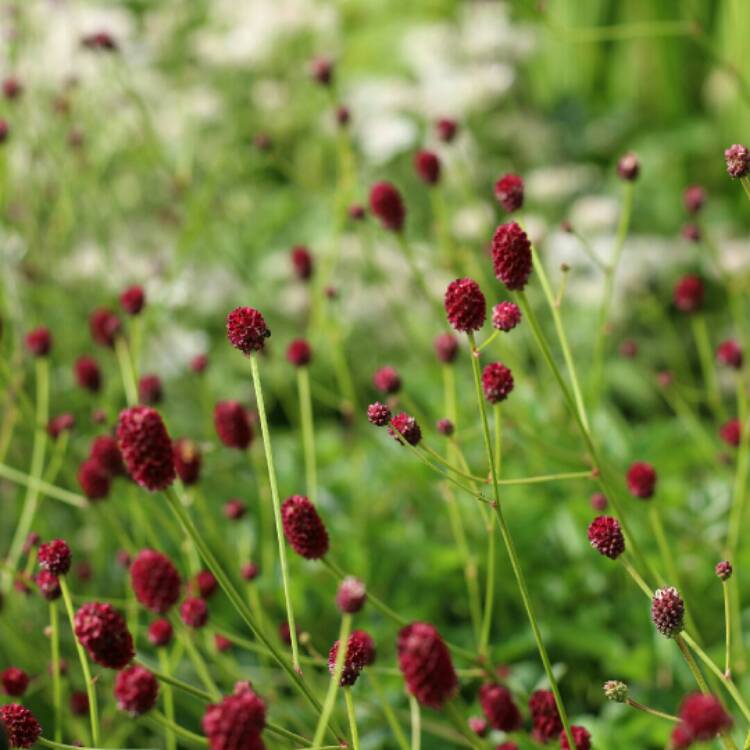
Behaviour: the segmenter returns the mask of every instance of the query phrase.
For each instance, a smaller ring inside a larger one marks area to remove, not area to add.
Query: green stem
[[[411,750],[420,750],[421,744],[421,713],[419,703],[413,695],[409,694],[409,698],[411,725]]]
[[[174,698],[172,686],[165,683],[162,690],[164,713],[168,722],[174,723]],[[168,675],[170,671],[170,660],[165,646],[158,649],[160,669],[162,673]],[[165,741],[167,750],[176,750],[177,743],[175,731],[169,726],[165,726]]]
[[[405,734],[389,703],[377,678],[369,669],[367,672],[368,678],[377,696],[391,730],[399,746],[400,750],[409,750],[409,744]]]
[[[62,693],[60,663],[59,620],[57,604],[54,600],[49,603],[50,623],[51,660],[53,702],[54,730],[54,737],[56,742],[60,742],[62,738]]]
[[[212,677],[204,660],[193,641],[192,632],[187,629],[177,615],[170,617],[170,618],[181,642],[200,680],[214,701],[221,699],[221,692]]]
[[[350,688],[345,688],[344,693],[348,717],[353,750],[359,750],[359,737],[354,704]]]
[[[744,177],[742,178],[741,179],[741,183],[746,195],[750,201],[750,178]]]
[[[32,490],[37,491],[46,496],[59,500],[67,504],[80,508],[87,508],[89,504],[84,496],[63,489],[47,483],[38,478],[26,474],[10,467],[4,464],[0,463],[0,476],[8,480],[26,487]]]
[[[299,396],[306,478],[307,493],[314,505],[317,500],[317,483],[315,437],[309,375],[307,367],[298,367],[297,372],[298,392]]]
[[[625,702],[628,705],[638,710],[657,717],[662,718],[675,723],[680,723],[681,719],[677,716],[672,715],[652,708],[638,702],[628,697]]]
[[[253,382],[258,410],[273,506],[276,531],[284,594],[292,651],[292,661],[294,670],[300,672],[299,651],[295,620],[291,596],[286,549],[281,516],[279,495],[271,442],[256,355],[251,355],[250,360]]]
[[[79,745],[70,745],[50,740],[44,737],[39,737],[36,742],[40,745],[51,750],[102,750],[102,748],[81,746]],[[121,750],[134,750],[132,749],[124,748]],[[146,750],[152,750],[150,749],[143,749]]]
[[[522,600],[547,677],[551,687],[569,745],[574,748],[576,744],[573,738],[568,717],[537,621],[525,579],[510,531],[501,508],[501,501],[493,457],[493,453],[488,420],[482,389],[478,355],[475,355],[475,343],[473,334],[469,333],[469,339],[472,352],[471,360],[478,406],[480,413],[486,453],[492,479],[495,502],[494,508],[501,533],[513,570]]]
[[[88,698],[92,740],[92,744],[98,747],[100,743],[100,734],[97,697],[94,683],[91,674],[86,652],[75,634],[75,618],[70,591],[65,576],[60,576],[59,581],[63,599],[79,658],[80,663],[84,678]]]
[[[129,406],[137,405],[138,399],[138,392],[133,365],[131,360],[127,343],[124,337],[118,336],[115,340],[115,350],[126,399]]]
[[[726,581],[722,581],[722,585],[724,606],[725,626],[725,677],[731,678],[731,611],[730,604],[729,587]]]
[[[201,746],[207,746],[208,744],[206,737],[194,733],[175,723],[174,719],[164,715],[155,710],[151,710],[147,716],[151,718],[164,727],[166,735],[174,738],[176,735],[189,742]]]
[[[487,565],[485,595],[481,634],[479,644],[479,652],[480,656],[486,658],[488,654],[489,641],[492,621],[495,590],[496,548],[495,540],[496,522],[496,518],[493,514],[490,518],[487,530],[488,537],[487,542]]]
[[[692,328],[699,357],[706,390],[709,402],[717,419],[723,420],[727,415],[722,403],[713,358],[707,325],[705,317],[700,313],[694,313],[691,318]]]

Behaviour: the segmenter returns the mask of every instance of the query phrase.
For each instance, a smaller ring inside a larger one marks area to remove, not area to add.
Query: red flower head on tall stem
[[[261,735],[266,723],[266,707],[264,702],[252,689],[248,682],[239,682],[235,687],[233,695],[224,697],[219,703],[207,705],[202,721],[202,728],[207,739],[210,750],[263,750],[264,746]]]
[[[483,326],[486,315],[486,300],[477,282],[469,278],[453,280],[447,287],[444,298],[444,305],[449,323],[456,330],[461,332],[470,333],[477,331]]]
[[[498,179],[495,185],[495,197],[502,207],[509,213],[514,212],[522,208],[524,200],[524,181],[518,174],[509,173]]]
[[[131,564],[130,569],[131,584],[137,600],[145,607],[155,613],[162,614],[168,611],[177,601],[180,595],[181,581],[179,573],[170,559],[164,554],[152,549],[141,550]]]
[[[629,467],[626,478],[629,491],[635,497],[641,499],[650,499],[654,494],[657,481],[657,474],[654,468],[651,464],[644,462],[635,462]]]
[[[98,308],[91,313],[89,320],[90,333],[94,342],[99,345],[111,348],[114,346],[115,340],[121,330],[121,322],[114,312],[106,308]]]
[[[133,285],[124,290],[120,296],[120,303],[124,311],[130,315],[138,315],[142,310],[145,303],[145,294],[143,288],[138,285]]]
[[[172,451],[172,443],[161,416],[152,407],[136,406],[122,411],[119,417],[117,431],[118,445],[129,474],[139,485],[150,491],[164,490],[171,485],[176,477]]]
[[[325,556],[329,548],[329,538],[326,528],[315,507],[306,496],[295,495],[286,499],[281,508],[282,526],[287,540],[297,554],[307,559],[319,559]]]
[[[370,192],[370,207],[373,215],[377,217],[384,229],[399,232],[403,229],[406,212],[401,195],[395,186],[391,182],[382,181],[374,184]]]
[[[53,340],[50,331],[47,327],[38,327],[29,332],[25,338],[25,344],[28,351],[35,357],[45,357],[51,352]]]
[[[527,282],[532,269],[532,259],[531,244],[524,230],[515,221],[497,227],[492,242],[492,255],[495,274],[498,280],[502,281],[509,290],[523,290]]]
[[[41,734],[42,729],[38,721],[30,710],[18,704],[10,704],[0,706],[0,721],[4,728],[8,743],[11,748],[29,748],[33,746]]]
[[[441,173],[441,165],[439,157],[434,152],[427,150],[419,150],[414,157],[414,166],[418,176],[422,181],[428,185],[433,186],[439,182]]]
[[[264,348],[265,341],[271,334],[261,313],[256,309],[249,307],[239,307],[228,313],[226,325],[228,340],[233,346],[245,354],[249,355]]]
[[[314,269],[314,263],[312,255],[309,249],[305,246],[301,245],[297,245],[292,248],[290,255],[292,266],[295,274],[300,280],[307,281],[312,277]]]
[[[704,285],[702,279],[695,275],[687,275],[680,279],[674,287],[673,295],[674,303],[678,310],[685,313],[693,313],[698,311],[703,307],[704,295]]]
[[[216,404],[214,412],[214,423],[217,434],[222,443],[228,447],[243,450],[249,446],[253,437],[253,431],[249,416],[244,407],[238,401],[223,401]]]
[[[74,619],[74,628],[76,637],[92,659],[101,666],[112,669],[120,669],[128,664],[134,656],[133,640],[123,617],[109,604],[93,602],[82,605],[76,613]]]

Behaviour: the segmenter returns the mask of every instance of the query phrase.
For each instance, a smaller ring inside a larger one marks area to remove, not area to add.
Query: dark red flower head
[[[724,560],[716,564],[715,569],[716,574],[719,579],[723,581],[727,581],[732,575],[733,571],[733,567],[729,561]]]
[[[615,518],[607,516],[601,516],[594,519],[588,527],[588,537],[592,547],[601,554],[611,559],[615,559],[621,555],[625,549],[625,540],[619,522]]]
[[[4,691],[7,695],[17,697],[21,696],[25,693],[30,681],[27,673],[22,669],[15,667],[9,667],[0,674],[0,680],[2,683]]]
[[[449,651],[435,627],[425,622],[415,622],[401,629],[398,636],[397,646],[399,665],[409,691],[422,705],[439,710],[456,693],[458,682]]]
[[[677,590],[673,587],[664,587],[656,591],[652,599],[651,618],[658,632],[668,638],[672,638],[680,634],[683,630],[685,609],[683,601]]]
[[[339,105],[336,109],[335,115],[337,124],[341,127],[345,127],[349,123],[351,118],[351,114],[349,108],[343,105]]]
[[[651,464],[644,462],[635,462],[629,468],[627,474],[627,483],[629,491],[635,497],[642,499],[648,499],[652,497],[655,491],[657,480],[657,475],[655,470]]]
[[[296,276],[302,280],[308,280],[312,277],[314,269],[314,264],[312,255],[310,251],[306,246],[299,245],[292,248],[290,255],[293,269]]]
[[[719,435],[724,442],[731,446],[736,447],[739,445],[741,438],[741,424],[739,419],[735,418],[728,421],[722,425],[719,431]]]
[[[369,634],[361,630],[355,630],[350,636],[347,642],[347,649],[344,658],[344,663],[340,681],[341,686],[351,686],[355,684],[362,670],[373,663],[375,659],[375,648],[373,640]],[[335,674],[335,665],[338,654],[340,641],[336,640],[329,652],[328,664],[330,675]]]
[[[66,413],[60,414],[49,420],[47,427],[47,431],[51,438],[56,440],[63,432],[72,430],[75,425],[75,416],[67,411]]]
[[[734,340],[730,339],[723,342],[718,346],[716,356],[718,362],[734,369],[741,369],[743,362],[743,353],[739,344]]]
[[[222,653],[229,651],[233,645],[231,641],[225,637],[220,634],[216,633],[214,636],[214,643],[217,650]]]
[[[575,748],[572,750],[591,750],[591,737],[589,732],[583,727],[573,725],[575,726],[571,726],[571,731],[575,744]],[[560,744],[561,750],[571,750],[567,737],[563,729],[561,730],[560,737]]]
[[[75,716],[85,716],[89,714],[89,705],[88,696],[85,691],[75,691],[71,693],[69,702],[71,713]]]
[[[143,667],[135,665],[126,668],[118,673],[115,681],[114,692],[118,708],[134,717],[140,716],[149,711],[155,704],[159,688],[157,679],[152,673]]]
[[[686,209],[690,214],[694,214],[698,213],[705,203],[706,195],[704,188],[697,185],[693,185],[686,188],[683,194],[683,202]]]
[[[495,274],[498,280],[502,281],[509,290],[523,290],[527,282],[532,269],[532,259],[531,244],[524,230],[515,222],[510,222],[497,227],[492,240],[492,255]]]
[[[514,385],[513,377],[510,369],[501,363],[497,362],[486,365],[482,373],[482,384],[485,396],[490,403],[495,404],[502,402],[506,399],[513,389]]]
[[[222,443],[228,447],[243,450],[247,448],[253,439],[253,432],[248,413],[238,401],[223,401],[216,404],[214,412],[214,422],[217,434]]]
[[[523,206],[524,198],[524,181],[518,174],[509,173],[497,180],[494,190],[496,199],[505,210],[510,213],[517,211]]]
[[[639,175],[640,169],[640,163],[636,155],[632,153],[628,153],[623,155],[618,162],[617,169],[619,175],[623,180],[630,181],[636,180]]]
[[[9,100],[14,100],[20,97],[23,91],[23,86],[17,78],[11,76],[4,79],[2,83],[2,91],[5,98]]]
[[[0,145],[6,142],[9,136],[10,132],[10,127],[6,119],[0,118]]]
[[[84,35],[81,39],[82,46],[88,49],[96,51],[116,52],[119,48],[117,42],[110,32],[102,30]]]
[[[224,514],[229,520],[236,521],[244,517],[247,509],[245,503],[241,500],[236,498],[232,498],[225,503],[223,508]]]
[[[42,728],[31,711],[17,703],[0,706],[0,721],[4,726],[8,744],[12,748],[31,748],[42,733]]]
[[[439,419],[436,425],[437,430],[442,434],[449,437],[454,434],[455,428],[454,424],[450,419]]]
[[[389,182],[383,181],[373,184],[370,193],[370,207],[373,215],[377,217],[384,229],[400,232],[403,228],[405,217],[405,208],[400,194],[396,187]]]
[[[395,368],[389,366],[385,366],[376,371],[373,377],[373,383],[376,389],[385,394],[393,394],[398,392],[401,388],[402,383],[399,375]]]
[[[692,313],[701,309],[703,305],[704,295],[704,287],[702,279],[695,275],[687,275],[679,280],[674,288],[673,297],[675,306],[681,311],[687,313]]]
[[[562,723],[552,690],[536,690],[530,695],[529,706],[533,726],[532,733],[533,738],[541,743],[545,743],[558,736],[562,728]]]
[[[90,333],[94,342],[102,346],[113,347],[115,340],[121,329],[121,322],[114,312],[106,308],[98,308],[91,313],[89,320]]]
[[[735,144],[725,150],[724,154],[726,163],[727,172],[733,178],[737,179],[747,177],[750,173],[750,151],[743,145]]]
[[[208,365],[208,356],[205,354],[198,354],[193,357],[190,361],[190,369],[194,372],[198,374],[202,374],[206,369]]]
[[[89,458],[98,462],[103,469],[112,476],[124,475],[125,469],[120,451],[116,439],[108,435],[102,435],[96,437],[92,443],[89,452]]]
[[[255,563],[250,562],[242,565],[240,572],[243,579],[247,581],[251,581],[255,580],[258,576],[260,572],[259,566]]]
[[[148,639],[151,644],[158,647],[166,646],[171,642],[173,635],[173,628],[170,622],[165,619],[158,619],[151,623],[148,629]]]
[[[123,617],[109,604],[93,602],[82,605],[75,614],[74,623],[75,634],[81,644],[94,661],[104,667],[112,669],[120,669],[127,665],[134,656],[133,640]]]
[[[375,402],[369,405],[367,411],[368,421],[372,424],[379,427],[384,426],[389,423],[391,416],[390,409],[384,404],[380,402]]]
[[[712,695],[700,693],[695,693],[686,697],[680,707],[679,715],[683,723],[689,731],[694,741],[706,741],[714,739],[720,732],[731,728],[732,720],[716,697]]]
[[[287,360],[296,367],[302,367],[308,365],[312,358],[312,349],[309,343],[304,339],[294,339],[289,345],[286,352]]]
[[[140,551],[131,564],[130,569],[131,584],[137,600],[152,612],[162,614],[168,611],[179,599],[181,582],[179,573],[174,565],[166,555],[151,549],[145,549]]]
[[[297,554],[307,559],[319,559],[325,556],[329,548],[329,538],[326,528],[315,507],[306,496],[295,495],[286,499],[282,506],[281,510],[283,529],[287,540]]]
[[[363,607],[367,598],[367,594],[365,584],[355,577],[349,576],[343,579],[339,586],[336,597],[336,603],[340,611],[344,613],[353,614],[359,612]]]
[[[681,237],[688,241],[696,243],[700,241],[702,236],[700,226],[694,223],[685,223],[681,230]]]
[[[25,338],[25,344],[28,351],[35,357],[43,357],[48,355],[52,348],[52,336],[48,328],[44,327],[38,327],[29,332]]]
[[[233,346],[247,355],[263,349],[266,340],[271,334],[261,313],[256,309],[249,307],[239,307],[228,313],[226,325],[228,340]]]
[[[172,442],[161,417],[157,411],[149,407],[135,406],[124,410],[120,413],[117,430],[118,444],[129,474],[139,485],[150,491],[164,490],[175,480],[175,471],[172,453]]]
[[[490,724],[494,729],[509,732],[519,729],[522,724],[522,718],[509,690],[504,686],[497,684],[486,683],[479,689],[479,699],[482,709]]]
[[[187,597],[180,606],[180,616],[183,621],[188,627],[196,629],[201,628],[207,623],[209,614],[207,605],[204,599],[196,597]]]
[[[689,729],[685,724],[679,723],[674,729],[670,737],[670,741],[669,750],[685,750],[693,745],[693,739],[692,734]]]
[[[365,219],[366,215],[366,210],[363,205],[358,203],[354,203],[349,207],[348,212],[349,218],[355,221],[361,221]]]
[[[264,746],[261,735],[266,723],[266,707],[264,702],[252,689],[249,683],[237,683],[233,694],[225,697],[217,704],[208,704],[202,722],[203,731],[208,740],[210,750],[263,750]]]
[[[486,315],[486,300],[477,282],[469,278],[453,280],[447,287],[444,298],[444,305],[449,323],[455,330],[468,333],[479,330],[484,323]]]
[[[158,375],[154,374],[145,374],[139,378],[138,387],[138,393],[140,404],[153,405],[160,403],[163,399],[163,393],[161,381]]]
[[[448,118],[440,118],[435,124],[436,134],[439,139],[444,142],[452,142],[457,134],[458,128],[458,124],[454,119]]]
[[[424,182],[429,185],[436,185],[440,179],[441,165],[438,155],[433,152],[428,150],[419,150],[414,157],[414,166],[418,176]]]
[[[389,434],[401,443],[399,436],[412,446],[416,446],[420,441],[422,436],[421,429],[415,418],[404,412],[400,412],[390,420]]]
[[[492,323],[493,327],[501,331],[507,332],[515,328],[521,321],[521,312],[519,307],[514,302],[504,301],[499,303],[493,308],[492,317]]]
[[[95,393],[99,391],[101,387],[101,372],[97,362],[92,356],[84,355],[77,359],[74,365],[74,373],[77,384],[82,388],[91,392]]]
[[[489,731],[489,725],[487,721],[484,717],[474,716],[468,719],[468,725],[470,730],[479,737],[485,737]]]
[[[51,601],[58,599],[61,595],[61,589],[58,577],[46,570],[42,570],[36,575],[35,580],[41,594],[46,600]]]
[[[195,484],[199,481],[202,461],[201,453],[198,444],[194,441],[188,438],[181,438],[173,442],[173,459],[176,472],[182,482],[188,486]]]
[[[190,583],[190,589],[202,598],[207,599],[211,597],[216,591],[218,587],[218,583],[215,577],[209,570],[200,570],[193,578]]]
[[[438,335],[434,340],[434,347],[436,355],[439,361],[448,364],[454,362],[458,354],[459,344],[458,339],[452,334],[447,332]]]
[[[58,576],[66,574],[70,569],[72,557],[69,545],[63,540],[59,539],[55,539],[40,546],[38,552],[38,561],[41,568],[50,572]]]
[[[313,59],[310,64],[310,71],[311,75],[315,81],[322,85],[327,85],[331,84],[333,78],[334,66],[333,61],[329,58],[324,56],[320,56]]]
[[[142,310],[145,303],[145,294],[143,288],[138,285],[133,285],[124,290],[120,296],[120,303],[124,311],[130,315],[138,315]]]

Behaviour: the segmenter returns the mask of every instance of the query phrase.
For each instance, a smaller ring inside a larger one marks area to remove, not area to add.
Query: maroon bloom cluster
[[[499,281],[503,282],[508,289],[520,291],[524,289],[532,269],[532,261],[531,244],[524,230],[515,222],[497,226],[492,242],[492,255],[495,275]]]
[[[681,704],[679,715],[681,722],[675,729],[672,736],[673,749],[687,748],[696,742],[706,742],[714,739],[723,731],[731,729],[733,721],[719,701],[712,695],[699,693],[695,693],[686,697]]]
[[[266,340],[271,334],[261,313],[256,309],[249,307],[238,307],[228,314],[226,324],[227,336],[230,343],[236,348],[247,355],[263,349]]]
[[[523,206],[524,198],[524,181],[518,174],[509,173],[500,178],[496,183],[494,189],[496,198],[505,211],[511,213],[517,211]]]
[[[171,440],[159,413],[150,407],[136,406],[122,411],[118,421],[117,433],[118,445],[129,474],[142,487],[150,491],[164,490],[175,480],[175,472]]]
[[[202,462],[202,456],[198,445],[192,440],[188,438],[181,438],[173,442],[173,459],[175,470],[181,481],[187,486],[197,483],[200,477],[200,473]]]
[[[450,283],[445,292],[444,305],[449,323],[457,331],[468,333],[472,333],[480,329],[484,323],[486,315],[486,300],[477,282],[469,278],[462,278]]]
[[[611,559],[615,559],[621,555],[625,549],[625,542],[622,530],[619,522],[615,518],[607,516],[601,516],[594,519],[588,527],[588,537],[592,547],[601,554]]]
[[[38,561],[41,568],[46,571],[56,576],[65,575],[70,570],[72,554],[68,545],[64,540],[57,539],[41,545],[38,551]]]
[[[127,665],[135,655],[132,637],[121,614],[110,605],[97,602],[92,602],[83,605],[76,613],[74,619],[74,628],[76,637],[92,659],[101,666],[112,669],[120,669]]]
[[[529,700],[529,706],[532,722],[532,737],[543,744],[558,737],[563,728],[562,723],[553,694],[550,690],[537,690],[532,693]]]
[[[134,665],[120,671],[115,680],[114,692],[118,708],[134,717],[140,716],[149,711],[155,704],[158,693],[158,682],[154,675],[142,666]]]
[[[520,323],[522,315],[519,307],[514,303],[507,301],[499,302],[493,309],[492,314],[492,324],[495,329],[505,332],[508,332],[516,327]]]
[[[434,152],[426,150],[419,150],[414,157],[414,166],[417,174],[424,183],[431,186],[437,184],[440,178],[441,168],[439,157]]]
[[[360,674],[364,668],[374,663],[376,655],[374,643],[370,635],[362,630],[355,630],[350,636],[347,642],[347,648],[340,680],[340,686],[349,687],[355,684]],[[341,641],[337,640],[330,649],[328,659],[328,667],[331,674],[335,674],[335,666]]]
[[[493,404],[498,404],[506,399],[513,389],[514,385],[513,377],[510,369],[501,363],[497,362],[488,364],[484,369],[481,376],[483,389],[486,399]]]
[[[481,686],[479,693],[479,700],[483,711],[490,725],[494,729],[509,732],[515,731],[522,726],[522,718],[520,712],[514,701],[510,692],[505,686],[492,683],[487,683]]]
[[[651,618],[658,632],[668,638],[673,638],[681,633],[684,627],[684,617],[685,611],[684,602],[675,587],[664,587],[657,590],[652,598],[651,613]]]
[[[248,682],[239,682],[235,687],[233,695],[225,696],[219,703],[208,705],[202,720],[203,731],[208,741],[210,750],[263,750],[264,746],[261,735],[266,723],[266,707],[264,702],[252,689]]]
[[[37,740],[41,734],[42,728],[32,712],[19,704],[7,704],[0,707],[0,721],[4,727],[9,746],[13,748],[30,748]]]
[[[180,593],[181,580],[177,569],[168,557],[157,551],[150,549],[144,549],[136,556],[130,567],[131,584],[137,600],[152,612],[162,614],[166,612],[178,601]]]
[[[370,192],[370,208],[373,214],[380,222],[383,227],[388,230],[399,232],[403,229],[406,213],[402,198],[396,187],[392,183],[385,181],[374,183]]]
[[[218,436],[222,443],[228,447],[243,450],[249,446],[253,438],[253,430],[248,413],[242,405],[236,401],[230,400],[218,402],[214,410],[214,425]]]
[[[326,528],[315,507],[306,496],[295,495],[286,499],[281,508],[282,525],[287,540],[297,554],[307,559],[319,559],[325,556],[329,547],[329,538]]]
[[[389,434],[400,443],[402,439],[410,445],[415,446],[421,441],[422,434],[421,429],[415,418],[404,412],[400,412],[391,418],[388,430]]]
[[[655,491],[657,476],[655,469],[650,464],[643,462],[636,462],[631,465],[627,473],[627,483],[630,493],[635,497],[642,499],[648,499],[652,497]]]

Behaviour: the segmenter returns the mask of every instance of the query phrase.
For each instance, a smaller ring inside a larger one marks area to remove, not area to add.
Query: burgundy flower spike
[[[150,491],[165,490],[174,480],[176,475],[174,465],[171,440],[159,413],[150,407],[136,406],[122,411],[118,421],[117,433],[118,445],[129,474],[142,487]]]

